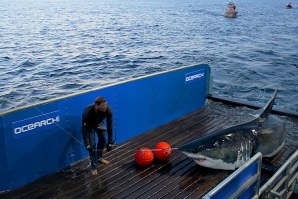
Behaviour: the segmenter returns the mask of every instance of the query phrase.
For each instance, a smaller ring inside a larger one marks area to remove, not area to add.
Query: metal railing
[[[260,189],[257,194],[253,197],[253,199],[257,199],[261,197],[263,199],[268,199],[272,198],[277,199],[284,199],[289,198],[292,194],[294,190],[295,184],[297,183],[296,180],[298,176],[298,149],[281,167]]]
[[[244,195],[248,198],[250,198],[256,194],[260,186],[261,163],[262,163],[262,153],[258,153],[254,156],[247,162],[234,172],[227,178],[218,185],[203,197],[203,199],[211,199],[221,198],[219,199],[228,198],[237,198]]]
[[[271,178],[260,188],[260,179],[262,159],[262,154],[258,153],[254,156],[247,162],[234,172],[227,178],[209,192],[202,198],[204,199],[231,198],[235,199],[240,197],[256,199],[262,198],[263,199],[285,199],[289,198],[292,194],[296,185],[298,176],[298,150],[291,155],[291,156]]]

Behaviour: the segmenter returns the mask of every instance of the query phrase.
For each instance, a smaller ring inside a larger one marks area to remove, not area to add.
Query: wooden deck
[[[134,156],[137,150],[142,147],[153,148],[159,142],[164,141],[169,143],[173,148],[177,148],[183,144],[195,138],[243,121],[247,119],[247,113],[253,110],[246,107],[232,106],[209,100],[205,107],[169,123],[161,126],[127,141],[119,145],[110,152],[105,152],[104,157],[111,162],[109,165],[100,165],[98,169],[99,176],[91,177],[89,162],[88,158],[82,160],[59,172],[44,177],[34,182],[20,188],[10,191],[0,193],[0,198],[62,198],[104,198],[200,198],[203,196],[229,175],[233,171],[225,171],[205,168],[195,164],[193,160],[185,156],[178,150],[174,149],[173,154],[168,160],[163,162],[155,160],[150,167],[139,167],[134,160]],[[286,122],[287,132],[287,138],[286,143],[281,152],[271,160],[274,165],[279,166],[284,163],[291,154],[297,149],[298,131],[298,118],[283,116],[279,116]],[[271,174],[265,173],[267,177]]]

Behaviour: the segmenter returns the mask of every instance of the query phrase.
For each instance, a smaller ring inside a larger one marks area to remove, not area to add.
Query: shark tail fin
[[[275,98],[277,94],[277,90],[279,89],[276,89],[274,93],[270,99],[267,103],[261,110],[260,114],[259,115],[260,118],[264,118],[268,116],[268,115],[272,109]]]

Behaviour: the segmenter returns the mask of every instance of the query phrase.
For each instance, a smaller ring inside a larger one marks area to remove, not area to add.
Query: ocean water
[[[109,84],[161,71],[198,63],[206,63],[210,65],[214,80],[213,93],[222,96],[243,100],[260,104],[265,104],[272,94],[275,88],[279,89],[274,107],[298,112],[298,69],[294,64],[298,65],[298,3],[293,2],[293,9],[285,9],[285,5],[290,2],[282,0],[263,0],[255,2],[250,0],[242,0],[236,1],[238,18],[226,18],[221,15],[228,2],[221,0],[137,0],[0,0],[0,112],[18,107]]]

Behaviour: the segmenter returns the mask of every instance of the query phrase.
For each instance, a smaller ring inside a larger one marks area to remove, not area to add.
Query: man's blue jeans
[[[89,135],[90,137],[90,145],[91,145],[93,149],[97,149],[95,150],[89,150],[89,154],[91,163],[91,168],[92,170],[96,170],[98,167],[98,161],[101,161],[102,159],[103,152],[106,142],[106,132],[105,130],[101,131],[95,131],[91,130]],[[96,146],[96,141],[95,135],[96,133],[98,137],[98,141]]]

